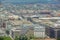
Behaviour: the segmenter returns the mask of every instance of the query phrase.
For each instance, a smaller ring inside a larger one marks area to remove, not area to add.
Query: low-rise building
[[[38,38],[42,38],[46,37],[45,31],[45,27],[40,25],[36,25],[35,23],[34,32],[34,36]]]
[[[0,36],[6,36],[5,30],[1,29],[0,30]]]

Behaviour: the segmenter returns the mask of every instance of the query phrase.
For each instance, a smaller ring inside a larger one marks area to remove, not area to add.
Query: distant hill
[[[60,0],[0,0],[1,2],[5,4],[6,3],[18,4],[26,4],[33,3],[31,4],[36,3],[45,3],[43,4],[47,3],[45,4],[49,3],[56,4],[60,3]]]

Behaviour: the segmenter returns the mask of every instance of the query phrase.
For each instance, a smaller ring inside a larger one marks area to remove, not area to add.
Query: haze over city
[[[60,40],[60,0],[0,0],[0,40]]]

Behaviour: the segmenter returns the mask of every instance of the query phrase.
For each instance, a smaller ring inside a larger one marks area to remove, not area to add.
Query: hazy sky
[[[15,3],[57,3],[57,0],[0,0],[1,1],[5,3],[5,2],[12,3],[10,2]]]

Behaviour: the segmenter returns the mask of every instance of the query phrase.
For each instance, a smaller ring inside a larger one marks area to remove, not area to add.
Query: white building
[[[45,32],[45,27],[44,26],[36,25],[35,24],[34,31],[34,36],[39,38],[43,38],[46,37]]]
[[[4,30],[0,29],[0,36],[6,36],[6,34]]]

